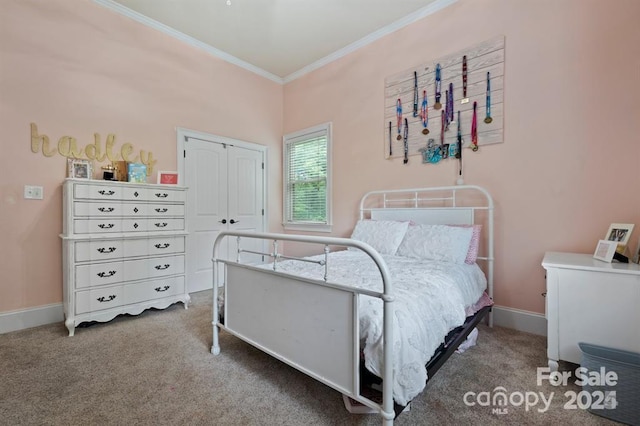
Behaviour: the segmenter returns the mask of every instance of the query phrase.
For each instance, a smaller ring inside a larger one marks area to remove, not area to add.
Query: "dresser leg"
[[[559,364],[558,361],[550,359],[548,359],[548,365],[550,369],[551,372],[558,371]]]
[[[70,337],[74,336],[75,326],[74,327],[74,322],[72,319],[68,319],[65,321],[65,325],[69,332],[69,337]]]
[[[184,299],[183,304],[185,309],[188,309],[188,305],[189,305],[191,300],[190,295],[187,294]]]

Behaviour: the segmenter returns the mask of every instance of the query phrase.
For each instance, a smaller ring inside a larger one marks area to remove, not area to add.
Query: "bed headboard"
[[[493,298],[494,240],[494,225],[493,218],[494,206],[492,197],[487,190],[481,187],[472,185],[455,186],[372,191],[362,197],[359,208],[359,219],[411,221],[420,224],[479,224],[483,225],[480,252],[478,259],[485,262],[484,268],[488,283],[488,295]]]
[[[411,221],[420,224],[473,224],[474,215],[472,209],[464,208],[384,208],[380,209],[374,209],[370,210],[370,218],[376,220],[390,220]]]

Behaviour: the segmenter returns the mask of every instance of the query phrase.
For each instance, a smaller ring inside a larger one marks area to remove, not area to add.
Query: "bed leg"
[[[220,353],[219,338],[219,305],[218,294],[219,290],[218,277],[218,264],[215,258],[216,250],[218,242],[217,238],[214,247],[214,255],[212,259],[213,287],[213,296],[212,305],[213,311],[212,326],[213,340],[211,350],[212,355],[217,355]]]
[[[218,355],[220,352],[220,348],[219,344],[218,335],[219,330],[216,322],[213,322],[213,344],[211,348],[211,353],[214,355]]]

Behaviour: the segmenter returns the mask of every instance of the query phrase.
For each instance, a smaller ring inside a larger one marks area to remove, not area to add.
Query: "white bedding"
[[[476,264],[472,265],[420,260],[400,256],[382,255],[390,271],[395,299],[394,338],[394,378],[393,389],[394,401],[404,406],[424,389],[427,377],[425,366],[450,330],[463,324],[466,318],[465,308],[472,305],[482,296],[487,284],[484,274]],[[328,281],[382,291],[382,280],[379,272],[373,261],[363,252],[346,250],[329,254]],[[383,306],[381,299],[360,295],[359,305],[360,317],[360,335],[365,342],[364,349],[365,363],[368,370],[381,377],[382,371],[383,347],[382,343],[383,320],[382,316]],[[295,261],[278,262],[277,270],[301,276],[323,280],[325,267],[311,263]],[[323,255],[314,258],[323,259]]]

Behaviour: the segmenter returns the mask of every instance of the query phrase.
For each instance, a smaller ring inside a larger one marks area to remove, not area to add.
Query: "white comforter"
[[[466,318],[465,307],[472,305],[481,297],[486,287],[486,278],[478,265],[457,264],[420,260],[397,256],[383,256],[390,271],[395,299],[394,338],[394,353],[393,358],[394,378],[393,389],[394,401],[404,406],[424,389],[427,377],[426,364],[450,330],[463,324]],[[346,250],[330,254],[328,281],[382,291],[382,280],[380,274],[373,261],[361,251]],[[365,363],[368,370],[381,377],[383,361],[383,305],[382,300],[362,295],[359,302],[360,318],[360,334],[365,343],[364,349]],[[278,264],[278,271],[322,280],[325,267],[305,262],[283,261]],[[316,256],[321,260],[325,256]]]

